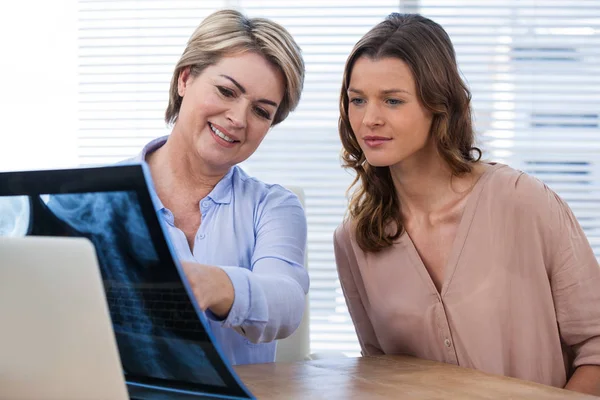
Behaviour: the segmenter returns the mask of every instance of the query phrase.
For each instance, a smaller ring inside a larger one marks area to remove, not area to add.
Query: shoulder
[[[122,165],[126,165],[137,164],[141,163],[141,160],[139,156],[135,156],[127,159],[121,160],[115,163],[114,165],[118,166]]]
[[[353,240],[353,233],[354,233],[352,220],[349,218],[345,218],[343,222],[335,229],[334,234],[334,243],[337,245],[349,245]]]
[[[350,217],[346,217],[342,223],[335,229],[333,238],[334,251],[339,269],[341,265],[340,263],[343,259],[347,261],[354,260],[362,260],[367,256],[358,245],[356,241],[355,227],[355,223]]]
[[[285,187],[280,184],[275,184],[267,183],[249,175],[240,166],[235,166],[231,176],[233,188],[234,196],[245,199],[252,199],[255,205],[265,207],[290,206],[303,208],[303,193],[300,187]]]
[[[483,198],[483,203],[488,207],[488,214],[498,226],[513,229],[515,235],[524,235],[530,238],[539,236],[550,254],[556,246],[560,245],[563,236],[568,232],[579,232],[578,223],[570,207],[558,194],[539,179],[528,174],[508,167],[497,169],[487,184],[488,193]]]
[[[520,170],[515,169],[505,164],[495,164],[491,166],[492,170],[489,175],[489,177],[485,183],[487,188],[495,191],[514,194],[515,190],[525,190],[530,189],[536,185],[540,181]],[[484,174],[483,178],[484,180],[486,174]]]
[[[498,168],[494,171],[486,183],[486,187],[489,196],[505,210],[520,213],[526,213],[532,215],[539,215],[554,211],[558,207],[560,208],[567,207],[565,202],[550,188],[541,180],[522,171],[503,165]]]
[[[146,156],[162,147],[167,141],[169,137],[169,135],[158,137],[153,139],[144,146],[140,152],[133,156],[124,160],[117,162],[116,165],[138,164],[146,161]]]
[[[350,272],[351,265],[356,264],[356,255],[354,251],[353,238],[352,222],[349,218],[345,218],[343,222],[335,229],[333,237],[334,256],[335,258],[336,267],[342,286],[347,285],[347,277],[352,274]]]

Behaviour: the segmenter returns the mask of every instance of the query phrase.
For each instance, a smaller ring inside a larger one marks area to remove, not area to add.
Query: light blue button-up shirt
[[[309,288],[309,278],[304,266],[307,226],[304,211],[296,195],[281,186],[266,184],[247,175],[241,168],[234,165],[227,174],[199,204],[202,219],[191,250],[183,232],[175,226],[172,212],[164,206],[158,197],[153,193],[158,215],[165,221],[170,239],[180,260],[217,266],[223,269],[231,280],[234,290],[234,301],[230,312],[225,320],[220,320],[208,310],[206,313],[211,329],[223,352],[233,365],[240,364],[274,362],[276,346],[275,339],[289,336],[299,325],[304,311],[305,297]],[[166,142],[167,136],[151,141],[133,161],[145,160],[146,155],[162,146]]]

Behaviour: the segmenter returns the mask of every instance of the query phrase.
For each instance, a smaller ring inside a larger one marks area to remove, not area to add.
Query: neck
[[[473,183],[473,174],[469,174],[459,177],[453,176],[452,171],[433,145],[429,145],[413,157],[389,168],[401,206],[404,219],[425,218],[431,221],[435,220],[437,215],[443,214],[467,194]]]
[[[187,203],[190,207],[197,207],[199,201],[208,195],[220,180],[225,176],[227,172],[214,172],[195,157],[192,144],[184,142],[182,135],[176,134],[174,130],[166,143],[154,152],[147,156],[146,161],[150,168],[157,193],[162,202],[168,207],[168,203],[173,203],[174,193],[180,198],[175,201]]]

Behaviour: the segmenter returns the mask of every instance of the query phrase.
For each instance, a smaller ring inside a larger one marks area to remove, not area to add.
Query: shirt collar
[[[235,166],[230,168],[228,172],[217,184],[207,196],[210,199],[215,203],[220,204],[230,204],[232,197],[234,175],[238,167]],[[169,137],[168,135],[154,139],[144,146],[142,150],[134,159],[134,161],[141,162],[145,162],[148,155],[164,145]],[[155,206],[156,212],[165,208],[162,202],[153,189],[151,193]]]
[[[146,156],[159,148],[167,142],[168,136],[163,136],[158,138],[154,139],[144,146],[142,150],[138,155],[133,158],[133,161],[138,162],[146,162]],[[158,196],[155,190],[150,190],[150,194],[152,198],[154,205],[155,211],[159,211],[165,208],[162,202]]]
[[[133,160],[139,162],[144,161],[145,163],[148,154],[152,153],[165,144],[169,136],[167,135],[154,139],[144,146],[142,150]]]
[[[235,167],[230,168],[227,174],[222,178],[208,195],[207,198],[209,198],[214,202],[218,204],[230,204],[232,197],[233,185],[233,181],[235,173],[237,167],[233,166]]]

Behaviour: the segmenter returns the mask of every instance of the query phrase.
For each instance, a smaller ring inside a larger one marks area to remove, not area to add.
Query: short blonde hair
[[[278,124],[288,116],[289,112],[294,110],[299,102],[304,82],[305,67],[300,48],[286,29],[273,21],[263,18],[248,18],[237,10],[222,10],[213,13],[204,19],[191,36],[183,53],[174,71],[170,86],[168,106],[165,115],[166,124],[172,124],[176,122],[183,98],[178,94],[178,79],[182,70],[189,66],[191,76],[197,76],[207,67],[218,63],[222,57],[239,54],[246,52],[255,52],[262,55],[282,72],[285,80],[285,91],[283,99],[274,117],[272,125]]]

